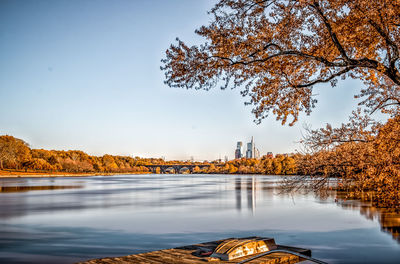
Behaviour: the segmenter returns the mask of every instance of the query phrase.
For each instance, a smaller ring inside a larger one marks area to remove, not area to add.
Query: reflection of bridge
[[[153,173],[157,173],[157,168],[159,168],[159,173],[164,173],[169,172],[172,170],[176,173],[181,173],[184,171],[188,171],[191,173],[193,173],[195,167],[197,167],[202,170],[211,166],[211,164],[166,164],[162,165],[143,165],[146,167]],[[218,164],[214,164],[214,166],[218,167],[223,165]]]

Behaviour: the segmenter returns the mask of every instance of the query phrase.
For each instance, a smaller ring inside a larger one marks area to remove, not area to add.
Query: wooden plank
[[[198,258],[196,258],[190,254],[189,254],[183,250],[179,250],[169,249],[167,250],[163,250],[152,252],[147,253],[145,254],[146,258],[153,260],[157,260],[162,261],[162,262],[167,264],[182,263],[198,263]]]
[[[212,259],[200,255],[200,252],[212,252],[224,240],[216,241],[192,245],[144,253],[113,258],[109,258],[95,259],[80,263],[91,264],[119,264],[132,263],[155,264],[163,263],[168,264],[180,263],[185,264],[203,264],[210,261],[210,263],[233,264],[251,258],[251,256],[244,257],[229,261],[223,261],[216,259]],[[300,257],[286,253],[273,253],[259,258],[257,258],[247,263],[252,264],[270,264],[295,263],[301,261]],[[303,251],[300,253],[306,252],[312,254],[309,250],[294,248],[297,252]],[[281,248],[289,248],[291,247],[279,246]]]
[[[153,264],[157,264],[164,263],[161,261],[157,261],[147,258],[147,256],[143,254],[138,254],[136,255],[130,255],[122,257],[114,258],[106,258],[94,260],[92,260],[89,262],[83,262],[86,263],[95,264],[100,263],[104,264],[115,263],[121,264],[130,263],[134,263]]]

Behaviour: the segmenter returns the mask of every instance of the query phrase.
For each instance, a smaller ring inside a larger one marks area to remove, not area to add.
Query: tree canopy
[[[11,136],[3,135],[5,136],[0,136],[0,169],[4,169],[3,168],[4,163],[14,163],[16,167],[20,166],[22,162],[26,160],[29,155],[29,147],[27,143],[20,139],[15,138]]]
[[[300,112],[310,113],[317,102],[313,94],[313,88],[319,83],[329,83],[334,87],[338,79],[349,77],[363,80],[365,87],[355,96],[362,98],[360,104],[365,105],[367,111],[372,112],[379,110],[397,115],[400,104],[400,68],[399,64],[400,42],[400,1],[394,0],[220,0],[210,12],[212,19],[209,25],[203,26],[196,30],[197,34],[205,38],[205,42],[201,45],[189,46],[179,39],[166,52],[161,69],[165,71],[166,83],[172,87],[203,89],[209,89],[221,84],[221,88],[232,87],[241,87],[243,96],[249,96],[249,104],[254,105],[253,112],[258,123],[271,112],[284,124],[289,121],[290,126],[297,121]]]

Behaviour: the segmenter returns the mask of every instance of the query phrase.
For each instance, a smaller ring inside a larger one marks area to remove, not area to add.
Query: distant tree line
[[[138,157],[106,155],[100,156],[93,156],[78,150],[68,150],[68,151],[36,149],[31,149],[27,143],[20,139],[8,135],[0,136],[0,169],[8,169],[41,172],[45,171],[52,172],[85,173],[129,173],[150,172],[146,165],[162,165],[177,164],[188,165],[199,164],[194,168],[193,173],[212,173],[235,174],[262,174],[289,175],[297,173],[296,156],[278,155],[274,158],[265,156],[260,159],[247,159],[245,158],[233,160],[222,163],[217,161],[207,162],[177,161],[179,160],[167,161],[160,158],[142,158]],[[206,167],[201,167],[205,164],[210,165]]]
[[[11,136],[0,136],[0,169],[12,169],[30,171],[45,171],[58,172],[85,173],[104,172],[108,173],[123,172],[148,172],[148,169],[142,165],[148,164],[149,160],[136,157],[122,156],[104,155],[100,157],[89,155],[82,151],[75,150],[63,151],[55,150],[33,149],[29,148],[28,144],[22,140]]]
[[[272,157],[263,156],[261,159],[253,159],[245,158],[237,159],[225,162],[221,164],[216,162],[216,164],[212,163],[209,167],[201,169],[198,167],[194,167],[193,173],[205,173],[210,174],[214,173],[227,174],[255,174],[278,175],[292,175],[297,173],[297,168],[296,159],[299,158],[295,155],[291,156],[278,154],[274,158]],[[215,166],[218,164],[220,166]]]

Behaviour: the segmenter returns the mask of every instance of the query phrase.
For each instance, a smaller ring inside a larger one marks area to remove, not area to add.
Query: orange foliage
[[[265,156],[261,159],[244,159],[234,160],[223,163],[217,161],[207,162],[177,161],[164,161],[163,159],[120,156],[105,155],[101,157],[91,156],[81,151],[73,150],[66,151],[35,149],[30,149],[26,143],[11,136],[0,136],[0,153],[8,153],[0,155],[0,162],[4,164],[4,168],[13,169],[23,169],[33,171],[64,172],[75,173],[111,173],[150,172],[146,165],[198,165],[193,169],[193,173],[217,173],[230,174],[234,173],[251,174],[295,174],[297,170],[294,157],[290,157],[279,155],[274,158]],[[160,173],[160,168],[156,169]],[[208,165],[203,167],[201,165]]]
[[[315,189],[319,189],[329,183],[328,178],[334,176],[340,179],[340,188],[349,192],[352,196],[368,198],[377,206],[382,207],[400,208],[400,115],[388,120],[386,124],[373,124],[364,121],[368,120],[360,117],[354,117],[349,124],[344,125],[340,128],[334,129],[330,128],[313,131],[309,131],[310,135],[306,138],[304,143],[311,148],[312,152],[299,158],[298,165],[299,172],[303,174],[312,176],[315,180],[313,183]]]
[[[167,84],[172,87],[203,89],[207,90],[223,83],[222,88],[241,87],[243,96],[249,96],[249,104],[255,105],[253,111],[258,122],[272,112],[284,124],[291,118],[290,125],[296,122],[301,111],[310,113],[317,103],[313,90],[316,84],[327,83],[336,86],[338,78],[353,78],[360,79],[366,84],[366,88],[361,90],[358,96],[365,99],[362,103],[372,112],[376,110],[399,112],[400,98],[400,73],[399,69],[400,51],[400,2],[391,0],[318,0],[304,0],[300,1],[282,0],[220,0],[210,12],[211,18],[209,24],[198,29],[196,33],[205,38],[205,42],[198,46],[189,46],[179,39],[166,52],[166,58],[162,60]],[[393,110],[392,105],[398,105]]]
[[[78,173],[105,172],[149,172],[148,168],[140,166],[149,162],[144,159],[120,156],[103,155],[103,157],[91,156],[81,151],[74,150],[64,151],[37,149],[30,149],[25,142],[11,136],[5,135],[0,137],[0,169],[21,169],[33,171],[63,172]]]

